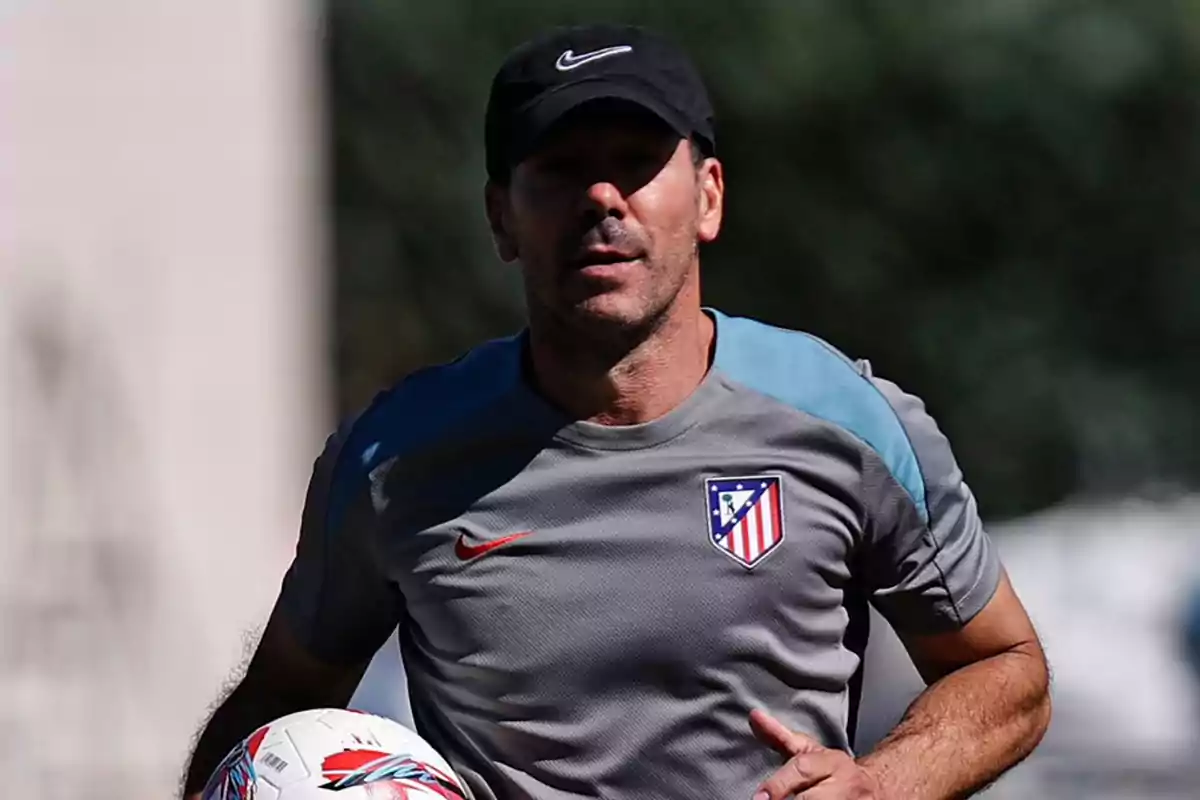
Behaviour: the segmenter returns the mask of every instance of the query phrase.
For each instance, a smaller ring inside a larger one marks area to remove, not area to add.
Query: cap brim
[[[565,85],[539,98],[527,107],[521,110],[512,141],[521,143],[510,152],[512,164],[516,165],[535,152],[549,134],[570,114],[599,101],[619,101],[649,112],[663,121],[685,139],[693,134],[691,127],[682,114],[657,98],[649,91],[637,85],[616,82],[609,77],[603,80],[585,81]]]

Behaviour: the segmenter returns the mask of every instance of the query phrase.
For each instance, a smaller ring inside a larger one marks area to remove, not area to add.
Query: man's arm
[[[842,751],[825,748],[814,739],[788,729],[764,712],[755,710],[750,719],[754,731],[766,743],[788,757],[787,763],[762,784],[755,800],[781,800],[801,792],[806,800],[949,800],[972,796],[1031,753],[1046,732],[1051,712],[1048,669],[1038,639],[1020,602],[1006,576],[985,608],[961,629],[951,633],[906,638],[906,646],[929,686],[912,705],[899,725],[870,753],[856,761]]]
[[[921,477],[913,504],[901,494],[879,497],[873,507],[875,528],[864,553],[875,606],[889,619],[929,687],[909,710],[899,726],[862,762],[872,774],[878,774],[887,798],[966,797],[1027,756],[1044,735],[1050,715],[1048,668],[1036,634],[1001,565],[995,546],[985,532],[974,495],[965,482],[949,442],[919,398],[874,375],[870,379],[891,405],[903,428]]]
[[[929,686],[910,707],[900,724],[870,753],[859,760],[860,765],[878,780],[884,798],[960,798],[976,793],[1030,754],[1045,735],[1051,716],[1050,677],[1042,647],[1023,607],[1006,576],[989,604],[962,629],[949,633],[904,638],[906,647]]]
[[[202,790],[212,771],[236,744],[265,724],[292,712],[314,708],[346,706],[371,659],[399,622],[403,613],[403,597],[381,568],[378,554],[372,544],[376,522],[362,457],[351,449],[349,458],[341,458],[353,427],[345,425],[329,438],[315,465],[305,501],[296,553],[283,581],[272,615],[243,678],[217,708],[199,736],[186,774],[184,792],[189,799]]]
[[[369,662],[341,666],[327,663],[311,655],[292,633],[277,609],[270,620],[242,678],[218,706],[199,734],[184,778],[183,795],[188,800],[198,798],[208,778],[228,752],[239,742],[256,729],[284,715],[309,708],[344,707],[349,701]]]
[[[871,601],[898,633],[928,685],[893,732],[872,752],[855,762],[847,753],[827,749],[757,710],[750,721],[762,740],[790,757],[785,766],[763,784],[768,798],[777,800],[803,790],[805,800],[845,800],[871,798],[890,800],[938,800],[970,796],[1029,754],[1045,734],[1050,715],[1048,670],[1037,636],[1008,579],[947,440],[920,400],[870,373],[869,365],[859,362],[860,373],[886,398],[902,430],[884,443],[879,461],[865,460],[861,493],[870,512],[855,566],[871,593]]]

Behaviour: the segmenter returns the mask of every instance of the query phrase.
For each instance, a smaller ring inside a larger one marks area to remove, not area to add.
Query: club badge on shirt
[[[711,478],[704,481],[707,498],[710,541],[718,550],[748,568],[752,568],[777,549],[784,539],[784,524],[781,499],[781,480],[779,476],[760,475],[756,476]]]

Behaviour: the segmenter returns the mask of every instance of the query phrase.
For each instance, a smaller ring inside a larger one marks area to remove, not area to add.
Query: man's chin
[[[600,295],[574,304],[562,318],[568,330],[573,331],[579,342],[590,342],[590,346],[611,357],[616,358],[636,347],[654,332],[662,320],[663,312],[650,307],[643,302],[624,298]]]
[[[616,293],[604,293],[587,298],[573,305],[568,315],[575,324],[615,330],[632,330],[644,327],[648,318],[652,316],[642,304],[620,296]]]
[[[536,328],[542,341],[547,345],[592,361],[597,359],[614,364],[650,337],[661,323],[665,310],[656,310],[642,298],[609,293],[595,295],[568,303],[535,306],[530,308],[530,324]]]

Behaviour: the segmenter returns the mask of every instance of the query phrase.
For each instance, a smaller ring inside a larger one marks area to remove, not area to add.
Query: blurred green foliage
[[[605,4],[551,1],[411,3],[329,0],[325,21],[337,299],[336,361],[342,412],[361,406],[377,389],[419,366],[453,357],[481,339],[518,329],[522,312],[516,270],[495,260],[482,214],[482,116],[492,72],[510,48],[548,25],[601,19],[642,22],[671,34],[691,51],[708,81],[718,111],[719,149],[727,168],[728,216],[723,238],[704,253],[706,302],[731,312],[813,332],[924,398],[950,437],[987,517],[1024,513],[1070,496],[1182,486],[1200,479],[1200,91],[1200,2],[1164,0],[1145,3],[1059,0],[777,0],[743,4],[611,1]]]

